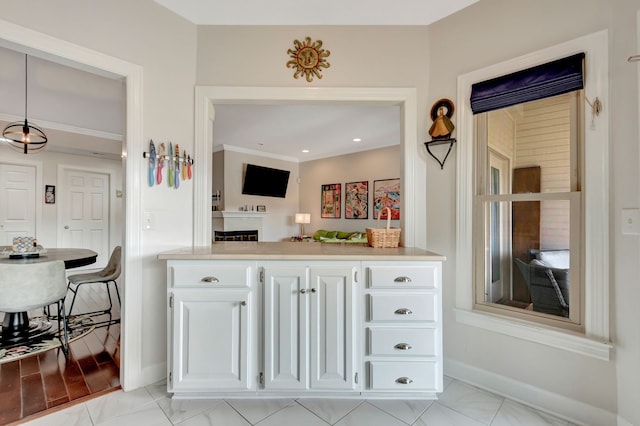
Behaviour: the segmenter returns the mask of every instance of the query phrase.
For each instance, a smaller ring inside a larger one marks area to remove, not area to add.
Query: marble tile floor
[[[570,422],[536,410],[508,399],[449,378],[445,377],[445,388],[437,401],[340,399],[313,399],[195,400],[171,400],[165,390],[163,382],[130,392],[116,391],[24,423],[30,426],[70,426],[116,425],[121,426],[169,426],[173,425],[188,426],[300,426],[470,426],[479,425],[502,426],[526,426],[549,425],[576,426]]]

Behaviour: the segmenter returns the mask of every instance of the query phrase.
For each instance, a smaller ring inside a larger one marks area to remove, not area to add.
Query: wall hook
[[[603,109],[603,105],[601,101],[600,101],[598,97],[596,97],[592,104],[589,100],[585,95],[585,99],[591,108],[592,112],[592,119],[591,128],[594,129],[595,127],[595,117],[599,116]]]

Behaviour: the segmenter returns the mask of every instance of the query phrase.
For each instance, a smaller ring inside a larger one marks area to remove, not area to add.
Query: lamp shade
[[[295,216],[295,223],[298,224],[309,224],[310,222],[310,213],[296,213]]]
[[[28,122],[27,116],[28,94],[27,96],[28,84],[28,56],[25,54],[25,116],[24,121],[18,121],[8,124],[4,129],[2,133],[3,139],[8,143],[10,147],[25,154],[38,152],[46,146],[48,140],[46,135],[42,129]]]

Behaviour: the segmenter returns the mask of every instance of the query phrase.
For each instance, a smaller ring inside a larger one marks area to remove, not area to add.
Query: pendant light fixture
[[[45,148],[48,139],[44,132],[38,127],[29,123],[27,118],[28,92],[28,55],[25,54],[25,115],[24,122],[20,121],[13,122],[7,125],[3,131],[2,135],[10,147],[25,154],[34,153],[38,152]]]

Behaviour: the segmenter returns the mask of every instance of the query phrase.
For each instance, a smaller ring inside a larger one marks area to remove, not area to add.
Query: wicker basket
[[[401,228],[390,228],[391,215],[391,211],[388,207],[384,207],[387,211],[387,224],[386,228],[365,228],[369,246],[377,248],[394,248],[398,247],[401,232]],[[378,220],[378,225],[382,215],[379,211]]]

